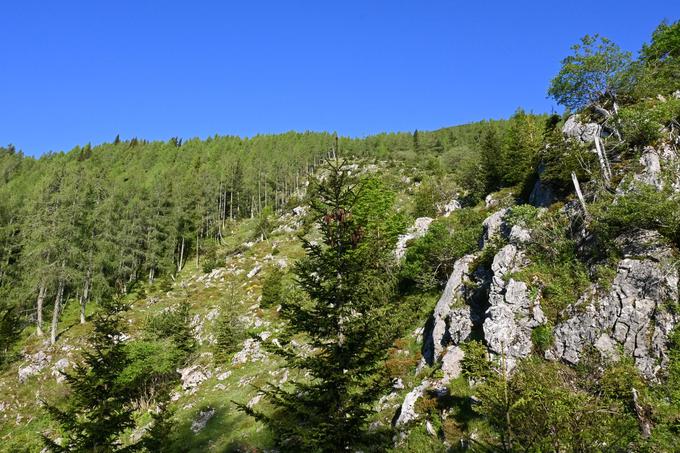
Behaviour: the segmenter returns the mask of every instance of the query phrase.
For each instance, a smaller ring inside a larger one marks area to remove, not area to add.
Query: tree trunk
[[[42,329],[43,319],[43,311],[44,301],[46,294],[46,287],[45,283],[41,283],[37,300],[37,311],[36,328],[36,332],[38,336],[42,336],[44,334]]]
[[[91,272],[89,269],[88,272],[80,300],[80,324],[84,324],[86,320],[86,306],[89,300],[90,289],[91,281]]]
[[[584,216],[587,220],[589,217],[589,213],[588,213],[586,204],[581,190],[579,182],[575,173],[576,172],[572,172],[571,175],[572,180],[575,190],[583,211],[584,212]]]
[[[55,344],[57,335],[58,328],[58,324],[62,301],[64,290],[64,282],[63,278],[60,278],[59,283],[57,294],[55,298],[53,312],[51,328],[50,342],[51,346]]]
[[[183,236],[181,245],[179,262],[178,271],[181,271],[183,267],[183,260],[184,254],[185,240]]]

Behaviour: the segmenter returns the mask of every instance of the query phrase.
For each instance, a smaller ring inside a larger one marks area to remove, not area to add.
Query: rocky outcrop
[[[394,423],[394,425],[398,427],[403,426],[418,418],[418,416],[415,410],[415,405],[418,399],[423,396],[430,383],[428,380],[424,380],[420,385],[416,387],[407,394],[401,406],[398,417]]]
[[[40,351],[35,354],[26,356],[29,362],[26,366],[22,367],[18,370],[18,377],[20,383],[24,383],[28,378],[41,372],[49,363],[52,357],[43,351]]]
[[[470,306],[465,303],[466,290],[465,283],[470,281],[469,274],[470,266],[476,255],[466,255],[455,262],[454,267],[446,286],[436,306],[432,317],[431,328],[426,330],[423,348],[424,359],[430,364],[439,359],[446,345],[451,344],[456,345],[464,341],[469,337],[473,325]]]
[[[208,422],[213,417],[215,413],[215,409],[209,407],[204,410],[200,411],[196,419],[192,423],[191,427],[191,431],[195,434],[204,429]]]
[[[663,187],[663,182],[661,172],[661,162],[659,154],[653,147],[649,146],[644,148],[642,155],[640,159],[640,163],[643,167],[643,172],[635,176],[635,179],[649,185],[655,186],[660,191]]]
[[[605,290],[594,286],[574,305],[569,308],[565,314],[569,318],[554,329],[554,347],[545,353],[547,358],[561,360],[574,364],[579,362],[585,349],[591,345],[606,358],[616,358],[619,349],[634,359],[638,368],[645,377],[653,380],[667,363],[666,346],[670,332],[678,322],[678,318],[666,304],[678,303],[678,269],[673,263],[673,251],[656,231],[636,230],[619,237],[617,244],[623,256],[616,269],[616,275],[609,289]]]
[[[492,241],[492,240],[500,235],[506,235],[508,232],[508,226],[503,220],[508,211],[507,207],[496,212],[485,219],[483,223],[483,233],[480,248],[482,248]]]
[[[491,269],[493,275],[490,286],[488,299],[489,305],[483,325],[484,338],[490,352],[495,355],[504,357],[507,371],[511,371],[519,360],[529,355],[532,349],[531,334],[532,329],[546,322],[545,317],[540,307],[538,296],[530,296],[526,283],[513,279],[511,275],[526,265],[527,261],[524,253],[514,244],[508,244],[499,251],[494,258]]]
[[[593,143],[600,132],[600,126],[596,123],[582,123],[579,115],[571,115],[566,121],[563,127],[562,132],[565,138],[572,139],[585,143]]]
[[[206,370],[201,367],[196,365],[182,369],[178,369],[177,372],[180,373],[181,377],[182,388],[185,390],[194,390],[204,381],[210,378],[213,374],[208,370]]]
[[[431,223],[432,223],[433,219],[428,217],[421,217],[416,219],[414,224],[407,233],[399,236],[395,251],[395,256],[397,260],[402,259],[405,255],[408,241],[424,236],[428,230]]]

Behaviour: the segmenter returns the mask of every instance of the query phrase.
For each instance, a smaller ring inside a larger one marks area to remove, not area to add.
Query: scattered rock
[[[454,199],[452,199],[447,203],[443,205],[438,207],[438,209],[440,213],[443,217],[448,217],[455,211],[459,209],[461,209],[462,205],[461,204],[458,200]]]
[[[261,270],[261,265],[257,265],[247,274],[247,278],[252,278],[258,274]]]
[[[29,363],[28,365],[19,369],[18,372],[19,382],[23,383],[30,377],[42,371],[48,364],[51,359],[51,356],[47,355],[44,351],[40,351],[35,354],[27,356]]]
[[[56,378],[57,383],[61,383],[65,381],[65,377],[63,373],[70,365],[69,359],[63,358],[57,361],[52,368],[51,374]]]
[[[467,339],[472,331],[471,309],[464,301],[466,294],[465,282],[469,282],[469,268],[476,255],[466,255],[455,262],[453,270],[448,280],[445,288],[434,310],[430,331],[426,333],[424,340],[423,355],[428,364],[432,364],[439,358],[446,344],[457,344]]]
[[[667,347],[670,333],[678,323],[678,316],[663,306],[668,302],[679,301],[678,288],[679,276],[677,267],[673,263],[673,252],[656,231],[635,230],[625,234],[616,240],[624,256],[617,266],[616,275],[609,290],[605,291],[593,286],[574,304],[562,314],[568,319],[554,328],[554,347],[546,353],[546,358],[565,361],[572,364],[578,363],[585,348],[591,344],[606,358],[613,358],[618,348],[622,348],[624,353],[634,358],[637,367],[647,379],[655,380],[659,372],[668,364]]]
[[[566,121],[563,127],[562,132],[565,138],[569,138],[577,140],[583,143],[590,143],[594,142],[600,131],[600,126],[596,123],[581,123],[579,115],[571,115]]]
[[[247,407],[252,409],[255,405],[259,403],[263,396],[261,393],[257,393],[247,404]]]
[[[212,408],[209,407],[199,412],[198,416],[192,423],[191,430],[193,433],[197,433],[205,428],[210,419],[214,416],[215,412],[216,411]]]
[[[412,240],[424,236],[433,220],[432,218],[426,217],[417,218],[414,224],[407,233],[399,236],[395,251],[395,257],[399,260],[405,256],[407,243]]]
[[[250,338],[244,341],[242,350],[235,354],[231,361],[233,365],[245,363],[249,361],[257,361],[262,360],[265,356],[260,347],[260,343],[254,339]]]
[[[212,374],[209,370],[205,370],[198,365],[194,365],[183,369],[178,369],[177,372],[181,374],[182,389],[187,390],[192,389],[197,387],[204,381],[210,378]]]
[[[216,377],[218,381],[222,381],[227,379],[232,373],[231,371],[226,371],[220,374]]]
[[[398,418],[395,422],[395,426],[399,427],[405,425],[414,420],[417,419],[418,415],[415,411],[415,404],[418,399],[423,396],[424,392],[428,388],[430,384],[428,380],[424,380],[420,385],[416,387],[407,394],[401,406]]]

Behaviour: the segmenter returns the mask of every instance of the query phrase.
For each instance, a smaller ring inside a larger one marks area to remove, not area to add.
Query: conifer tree
[[[135,392],[119,382],[118,377],[130,362],[122,339],[121,316],[124,307],[117,301],[107,303],[103,311],[95,316],[93,333],[90,338],[91,349],[85,353],[83,363],[75,366],[73,373],[65,373],[65,378],[71,392],[64,408],[45,403],[48,414],[60,425],[64,441],[58,444],[47,436],[43,436],[44,442],[48,449],[55,452],[80,451],[97,452],[122,452],[137,451],[135,445],[123,446],[120,437],[124,431],[134,426],[132,402],[135,396]]]
[[[367,229],[370,224],[352,212],[362,194],[360,187],[351,183],[343,163],[330,163],[328,177],[317,186],[311,203],[322,237],[320,243],[303,241],[307,256],[296,265],[294,272],[304,297],[282,301],[281,317],[287,322],[284,348],[272,350],[287,359],[288,365],[307,377],[283,386],[270,386],[263,391],[275,409],[269,416],[240,405],[242,410],[265,422],[274,432],[281,449],[295,451],[339,451],[351,448],[378,448],[378,433],[368,433],[367,419],[373,411],[373,405],[389,386],[382,364],[389,346],[395,338],[396,328],[390,317],[395,310],[390,305],[394,284],[390,275],[392,240],[374,240],[377,236]],[[307,354],[292,346],[291,337],[301,338],[312,347],[312,352]]]

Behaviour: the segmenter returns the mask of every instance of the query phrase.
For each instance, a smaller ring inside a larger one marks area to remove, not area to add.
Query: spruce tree
[[[318,243],[302,239],[307,256],[296,264],[294,272],[303,296],[282,301],[281,316],[286,323],[283,348],[272,350],[286,359],[289,367],[299,371],[299,379],[281,386],[271,385],[263,390],[275,410],[265,415],[241,405],[241,409],[265,422],[275,433],[280,449],[294,451],[338,451],[350,448],[379,449],[378,433],[368,431],[367,420],[374,410],[374,405],[389,385],[382,362],[395,336],[397,323],[393,322],[392,315],[396,310],[390,304],[394,286],[391,275],[393,236],[373,234],[366,217],[352,213],[361,196],[360,186],[352,185],[343,163],[330,163],[328,175],[316,188],[311,204],[322,238]],[[307,342],[312,352],[306,353],[293,340]]]
[[[123,432],[134,426],[132,401],[135,397],[135,392],[119,382],[118,378],[120,374],[130,362],[122,339],[121,316],[124,307],[117,302],[111,302],[94,318],[94,329],[89,339],[90,350],[84,353],[84,362],[76,365],[73,372],[64,375],[71,392],[65,407],[60,407],[46,403],[45,407],[48,413],[60,426],[64,441],[58,444],[47,436],[43,436],[45,446],[51,451],[58,452],[77,451],[100,452],[125,452],[138,450],[135,445],[123,446],[120,438]]]

